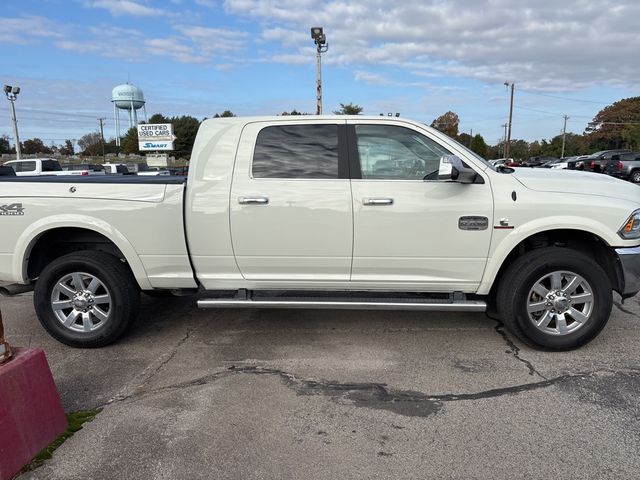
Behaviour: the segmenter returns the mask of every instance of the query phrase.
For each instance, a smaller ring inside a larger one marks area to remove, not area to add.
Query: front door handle
[[[370,206],[374,206],[393,205],[394,201],[393,198],[364,198],[362,202],[363,202],[363,205]]]
[[[238,200],[239,204],[243,205],[252,204],[268,204],[270,200],[266,197],[239,197]]]

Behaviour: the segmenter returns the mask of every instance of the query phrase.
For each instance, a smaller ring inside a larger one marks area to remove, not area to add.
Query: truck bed
[[[93,183],[106,184],[182,184],[186,183],[187,178],[182,176],[148,176],[126,175],[83,176],[48,176],[43,175],[39,176],[0,176],[0,182],[5,183],[76,183],[89,184]]]

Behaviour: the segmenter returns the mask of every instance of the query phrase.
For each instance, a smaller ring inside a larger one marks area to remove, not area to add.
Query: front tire
[[[138,286],[126,265],[114,256],[98,251],[81,251],[59,257],[44,268],[35,286],[34,295],[34,305],[40,322],[49,334],[61,342],[72,347],[91,348],[106,346],[118,339],[137,318],[140,303]]]
[[[602,268],[591,258],[577,251],[566,248],[546,247],[529,252],[518,258],[507,269],[499,285],[496,300],[501,319],[510,332],[528,345],[549,350],[569,350],[577,348],[594,339],[606,325],[612,309],[612,288],[610,280]]]

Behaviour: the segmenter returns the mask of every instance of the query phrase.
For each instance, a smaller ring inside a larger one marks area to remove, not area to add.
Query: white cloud
[[[57,25],[44,17],[34,16],[24,16],[16,18],[0,18],[0,42],[7,43],[24,45],[31,44],[46,38],[63,38],[63,30]]]
[[[130,0],[97,0],[84,3],[88,7],[106,9],[115,17],[124,15],[141,16],[156,16],[165,15],[164,11],[160,9],[149,7],[140,3]]]
[[[224,5],[227,12],[240,16],[258,19],[263,25],[263,38],[280,44],[280,51],[273,57],[276,61],[298,63],[303,47],[312,42],[307,33],[311,25],[323,25],[330,47],[324,61],[347,66],[393,65],[421,75],[459,76],[494,83],[512,80],[523,86],[546,90],[569,91],[597,84],[633,86],[640,75],[640,57],[637,53],[640,37],[637,21],[640,16],[640,3],[636,0],[602,0],[598,2],[587,0],[523,0],[515,3],[511,0],[405,0],[401,3],[382,0],[351,2],[336,0],[320,3],[310,0],[225,0]]]

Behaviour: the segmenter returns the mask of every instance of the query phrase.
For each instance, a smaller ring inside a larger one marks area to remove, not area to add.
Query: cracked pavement
[[[63,346],[47,336],[36,319],[29,295],[0,300],[8,340],[15,346],[42,347],[46,351],[66,412],[104,407],[103,412],[59,448],[50,461],[20,479],[203,478],[246,479],[424,478],[497,479],[527,478],[636,479],[640,470],[640,305],[638,297],[616,305],[608,326],[594,342],[574,352],[551,353],[533,350],[512,337],[501,325],[482,314],[303,310],[197,310],[194,297],[159,300],[144,297],[141,317],[128,336],[113,346],[96,350],[79,350]]]

